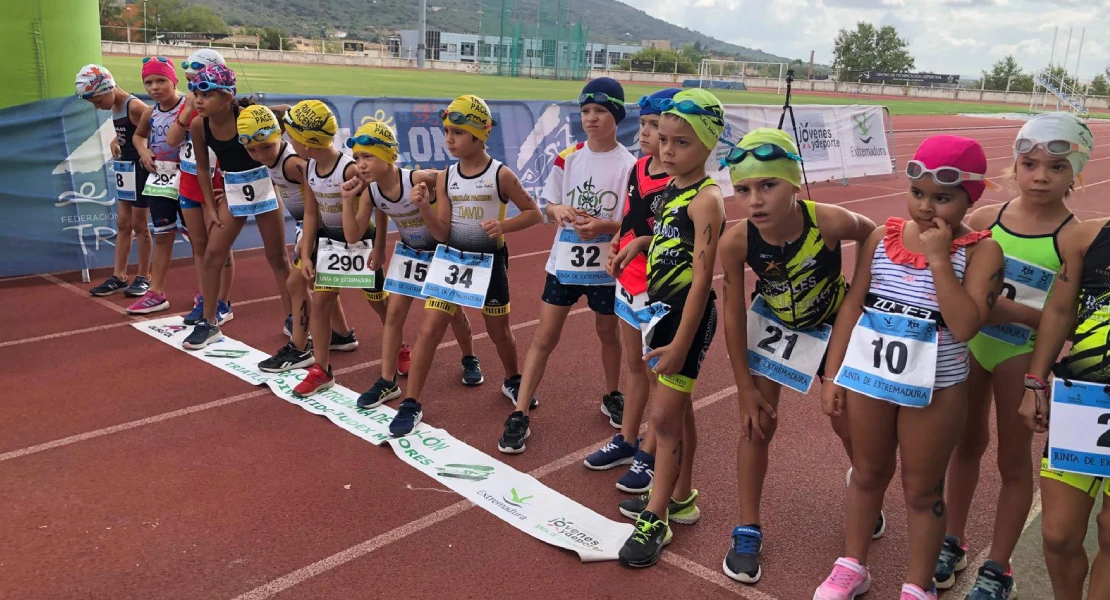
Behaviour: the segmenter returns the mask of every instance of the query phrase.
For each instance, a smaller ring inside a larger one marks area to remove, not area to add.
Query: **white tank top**
[[[287,159],[297,154],[290,143],[282,140],[282,147],[274,167],[267,166],[270,177],[288,213],[299,223],[303,222],[304,214],[304,209],[302,185],[291,182],[285,177],[284,168]]]
[[[344,175],[347,166],[354,163],[353,158],[348,155],[341,153],[332,171],[324,176],[320,176],[317,171],[317,164],[315,160],[309,160],[307,165],[308,183],[318,203],[321,223],[325,228],[336,230],[342,235],[343,226],[342,217],[342,202],[341,187],[345,180]]]
[[[401,189],[400,198],[396,200],[387,198],[382,192],[377,182],[370,184],[370,197],[375,209],[383,212],[393,221],[397,228],[403,243],[412,248],[420,250],[429,250],[434,249],[437,243],[429,231],[419,209],[411,200],[412,185],[412,170],[402,168],[398,170]]]
[[[480,173],[471,177],[465,177],[458,172],[458,162],[450,166],[446,177],[447,193],[452,205],[451,224],[449,239],[449,245],[455,249],[473,252],[492,252],[504,246],[504,238],[491,239],[481,226],[481,222],[490,219],[504,220],[508,203],[501,197],[498,181],[498,175],[503,165],[500,161],[491,158],[489,165]]]

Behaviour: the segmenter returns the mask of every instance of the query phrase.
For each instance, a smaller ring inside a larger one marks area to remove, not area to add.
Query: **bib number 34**
[[[432,259],[421,291],[425,296],[472,308],[483,308],[492,274],[494,258],[492,254],[466,252],[451,248],[443,244],[439,244]]]

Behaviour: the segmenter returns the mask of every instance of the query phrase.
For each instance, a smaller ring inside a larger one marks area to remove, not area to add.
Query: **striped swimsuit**
[[[901,241],[902,227],[906,221],[892,218],[887,221],[887,233],[874,252],[868,298],[875,296],[931,311],[939,316],[940,312],[933,276],[927,265],[919,267],[911,260],[904,260],[905,256],[917,256],[903,247]],[[970,368],[969,351],[966,343],[955,340],[950,330],[943,326],[938,329],[939,333],[936,377],[933,389],[943,389],[966,381]],[[966,245],[959,245],[952,254],[951,261],[957,278],[962,281],[966,267]],[[983,232],[977,232],[953,242],[959,244],[970,238],[981,239]],[[892,259],[888,246],[892,249],[897,262]]]

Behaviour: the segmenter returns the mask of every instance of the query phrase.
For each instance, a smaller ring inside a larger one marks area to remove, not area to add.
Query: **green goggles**
[[[779,146],[769,143],[765,143],[753,148],[748,149],[737,147],[731,148],[724,158],[720,162],[722,167],[739,164],[750,155],[757,160],[765,162],[784,158],[801,162],[802,157]]]

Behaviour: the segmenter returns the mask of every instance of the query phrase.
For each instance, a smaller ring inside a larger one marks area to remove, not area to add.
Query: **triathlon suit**
[[[1110,266],[1110,225],[1103,227],[1091,244],[1085,256],[1079,296],[1077,320],[1073,344],[1067,356],[1053,369],[1055,377],[1068,378],[1095,383],[1110,383]],[[1086,492],[1092,497],[1096,496],[1100,488],[1110,497],[1110,479],[1067,472],[1053,471],[1048,468],[1047,441],[1040,476],[1056,480]]]
[[[322,237],[346,245],[346,237],[344,233],[342,216],[343,204],[341,188],[346,179],[346,170],[356,162],[352,157],[341,152],[339,157],[330,172],[322,174],[318,172],[318,163],[310,158],[307,164],[307,185],[312,191],[318,205],[319,219],[319,227],[312,241],[311,261],[316,264],[318,239]],[[363,288],[363,294],[367,300],[378,302],[383,300],[389,295],[381,289],[384,284],[384,274],[380,266],[375,272],[375,286],[371,288]],[[372,218],[361,240],[374,240],[376,229]],[[313,290],[338,293],[340,288],[315,285]]]
[[[295,220],[294,250],[291,262],[295,268],[300,268],[299,257],[296,247],[302,237],[302,227],[304,215],[302,184],[293,183],[286,178],[284,169],[289,158],[297,155],[289,142],[282,140],[278,157],[273,165],[266,165],[270,177],[276,192],[289,215]]]
[[[934,389],[939,390],[964,382],[970,370],[970,359],[967,344],[956,340],[944,323],[937,297],[933,276],[924,255],[910,251],[903,245],[902,234],[906,219],[891,217],[886,222],[886,234],[874,251],[871,269],[871,280],[865,304],[877,310],[883,310],[875,304],[888,305],[892,302],[901,307],[913,307],[918,311],[900,311],[909,315],[923,310],[928,312],[928,319],[937,322],[939,335]],[[967,263],[966,248],[989,236],[991,232],[973,232],[952,241],[951,263],[957,277],[962,283]]]
[[[183,96],[174,107],[167,111],[163,111],[159,105],[155,103],[150,119],[150,129],[149,146],[154,155],[155,160],[161,162],[180,162],[180,151],[178,146],[170,146],[167,139],[168,130],[174,121],[184,100]],[[151,221],[153,225],[152,232],[156,234],[176,233],[178,219],[180,211],[178,198],[168,198],[161,196],[148,196],[147,200],[150,210]]]
[[[708,177],[686,188],[678,188],[671,182],[664,190],[658,207],[654,213],[655,219],[653,235],[648,254],[647,275],[650,302],[662,302],[670,308],[667,314],[658,321],[647,345],[650,349],[656,349],[670,344],[677,334],[693,278],[695,225],[688,212],[689,205],[701,190],[715,184],[712,178]],[[676,375],[659,375],[659,382],[684,393],[692,393],[702,363],[714,336],[717,316],[715,302],[716,294],[711,288],[703,307],[694,307],[693,310],[702,310],[702,317],[681,369]]]
[[[411,198],[413,170],[399,168],[398,173],[400,188],[400,196],[396,199],[388,198],[381,190],[377,182],[371,183],[369,187],[370,198],[375,210],[379,210],[388,216],[397,227],[402,243],[411,249],[423,251],[434,251],[438,243],[430,233],[417,205],[412,202]],[[430,201],[433,206],[435,202],[434,196]]]
[[[189,126],[197,115],[194,109],[186,122],[186,137],[180,148],[180,154],[181,170],[179,178],[179,201],[181,209],[190,209],[199,208],[205,201],[199,185],[194,147]],[[213,191],[223,189],[223,180],[214,151],[209,146],[209,157],[211,184]],[[185,106],[183,103],[177,118],[180,122],[180,113],[184,112]]]
[[[129,104],[138,98],[132,94],[127,99],[120,110],[113,109],[112,114],[113,124],[120,149],[120,156],[116,161],[121,162],[128,162],[134,164],[135,184],[135,193],[126,197],[117,196],[117,200],[128,202],[136,208],[149,208],[148,197],[141,194],[144,187],[148,173],[142,166],[138,150],[133,143],[133,137],[137,127],[131,120],[129,112]],[[122,185],[122,179],[119,179],[117,186]]]
[[[672,178],[664,172],[649,176],[649,167],[653,157],[649,155],[639,159],[629,177],[628,185],[629,189],[619,235],[618,250],[622,249],[637,238],[652,235],[655,221],[655,212],[663,198],[662,193]],[[634,296],[647,291],[647,257],[641,254],[635,257],[623,270],[618,280],[622,287]]]
[[[1006,202],[1000,210],[995,222],[990,229],[992,236],[1000,245],[1006,256],[1006,282],[1003,292],[1013,301],[1013,275],[1019,277],[1023,274],[1021,262],[1043,269],[1036,279],[1050,274],[1054,277],[1061,267],[1061,260],[1057,238],[1060,231],[1075,215],[1070,215],[1049,235],[1026,235],[1014,233],[1002,223],[1002,215],[1010,203]],[[979,364],[991,373],[1000,364],[1013,357],[1032,353],[1037,331],[1030,332],[1022,326],[1004,325],[985,328],[969,342],[969,349]],[[1027,337],[1027,342],[1015,344],[1015,336]],[[1030,274],[1038,270],[1025,268]],[[1005,341],[999,337],[1008,338],[1012,341]],[[1034,308],[1043,309],[1043,305]]]
[[[453,249],[468,252],[490,253],[494,256],[489,285],[482,313],[488,316],[508,315],[510,311],[510,298],[508,276],[508,249],[503,235],[493,240],[480,225],[482,221],[490,219],[505,220],[508,200],[502,197],[498,181],[499,172],[505,165],[492,157],[486,167],[480,173],[467,177],[461,173],[457,161],[448,168],[446,176],[447,195],[451,203],[451,222],[448,246]],[[425,302],[425,307],[442,311],[454,315],[457,306],[435,298],[428,298]]]

